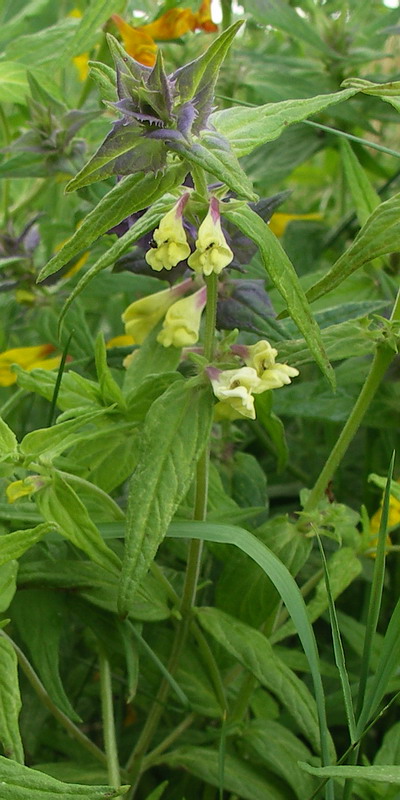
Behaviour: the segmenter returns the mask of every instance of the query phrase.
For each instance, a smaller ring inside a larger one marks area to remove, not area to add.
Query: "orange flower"
[[[132,56],[138,62],[146,66],[152,66],[155,64],[157,47],[150,35],[141,28],[136,28],[125,22],[119,15],[115,14],[111,18],[117,27],[121,35],[124,46],[128,54]]]
[[[211,0],[202,0],[199,10],[195,15],[196,19],[196,28],[202,29],[206,32],[210,33],[218,31],[218,26],[212,21],[211,14]]]
[[[163,41],[172,40],[180,37],[188,32],[200,29],[210,33],[219,30],[211,18],[210,6],[211,0],[202,0],[198,12],[194,12],[188,8],[171,8],[152,22],[138,27],[131,26],[116,13],[111,18],[117,27],[121,35],[125,49],[138,62],[146,66],[153,66],[156,59],[157,47],[154,40]]]

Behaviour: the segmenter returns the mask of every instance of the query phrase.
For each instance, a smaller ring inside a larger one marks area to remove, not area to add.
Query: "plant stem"
[[[181,618],[177,627],[167,668],[170,675],[174,675],[177,671],[192,620],[192,611],[195,601],[202,554],[202,541],[194,539],[189,542],[188,556],[184,586],[180,607]],[[163,679],[144,726],[137,742],[127,762],[126,768],[133,776],[133,786],[129,796],[130,800],[134,797],[143,767],[143,759],[156,731],[165,706],[170,689],[170,683]],[[196,491],[193,516],[195,520],[203,521],[206,517],[208,490],[209,446],[207,442],[198,462],[196,476]],[[207,358],[211,360],[213,354],[214,344],[217,292],[217,276],[213,274],[206,279],[207,291],[207,297],[204,352]],[[199,175],[205,180],[203,170],[198,170]]]
[[[3,188],[2,196],[3,216],[3,226],[6,227],[9,219],[9,210],[10,200],[9,195],[10,183],[9,179],[4,179],[2,184]],[[0,127],[3,134],[3,146],[7,148],[11,141],[11,136],[7,118],[3,110],[0,105]]]
[[[395,351],[388,346],[384,344],[378,346],[368,375],[353,409],[311,492],[304,507],[304,512],[309,512],[314,509],[322,497],[328,484],[339,465],[357,431],[370,404],[384,376],[388,367],[396,355]],[[398,299],[395,304],[398,305]]]
[[[143,761],[143,768],[146,769],[158,761],[158,757],[177,739],[178,739],[185,730],[190,727],[195,720],[197,715],[193,712],[187,716],[156,748],[147,755]]]
[[[114,719],[112,687],[110,664],[102,648],[100,646],[99,652],[100,688],[103,726],[103,736],[107,762],[109,785],[113,788],[119,788],[121,785],[120,772],[116,740]]]
[[[222,30],[226,30],[232,23],[232,9],[231,0],[221,0],[222,16]]]
[[[4,631],[0,631],[0,635],[9,641],[16,653],[19,664],[29,682],[43,704],[77,742],[83,746],[94,758],[103,764],[107,764],[107,755],[91,741],[53,702],[39,678],[28,660],[22,651],[18,646]]]

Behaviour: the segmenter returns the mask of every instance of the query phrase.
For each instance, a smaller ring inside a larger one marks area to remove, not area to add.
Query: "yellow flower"
[[[73,63],[77,69],[80,82],[84,82],[87,78],[89,73],[89,54],[90,53],[86,52],[72,58]]]
[[[46,359],[46,356],[55,349],[52,344],[44,344],[44,345],[14,348],[0,353],[0,386],[9,386],[15,383],[17,378],[16,374],[12,371],[11,366],[17,364],[29,371],[35,368],[40,367],[46,369],[52,369],[60,364],[60,357]]]
[[[251,419],[255,419],[254,399],[252,393],[260,382],[255,369],[248,367],[243,367],[236,369],[221,371],[213,367],[209,367],[206,371],[209,375],[215,396],[222,402],[216,405],[216,413],[221,417],[232,419],[239,418],[243,416]]]
[[[189,287],[193,284],[190,278],[174,287],[153,294],[136,301],[129,305],[122,315],[122,319],[125,325],[126,334],[132,338],[134,344],[141,344],[150,332],[164,316],[168,310],[180,295],[186,292]]]
[[[106,348],[109,349],[116,347],[123,347],[135,344],[132,336],[127,334],[123,334],[114,337],[107,341]]]
[[[117,14],[112,15],[112,19],[120,32],[125,49],[138,62],[151,67],[155,64],[157,48],[154,40],[164,41],[177,39],[188,32],[200,29],[206,32],[214,32],[219,30],[211,18],[210,7],[211,0],[202,0],[198,12],[194,12],[189,8],[171,8],[152,22],[138,27],[131,26]]]
[[[188,265],[197,272],[200,272],[207,276],[214,272],[218,275],[233,259],[233,254],[226,241],[221,227],[218,200],[212,196],[209,211],[198,231],[198,237],[196,241],[196,250],[188,260]]]
[[[14,481],[6,487],[6,495],[9,503],[14,503],[20,498],[26,496],[30,497],[30,496],[38,491],[46,485],[50,480],[38,475],[28,477],[23,480]]]
[[[280,388],[291,383],[291,378],[298,376],[299,372],[296,368],[283,364],[274,362],[279,352],[270,345],[268,341],[261,340],[255,344],[246,348],[248,354],[244,358],[246,365],[255,369],[260,381],[258,387],[253,390],[256,394],[272,389]]]
[[[388,529],[394,528],[400,525],[400,501],[391,494],[389,502],[388,525]],[[372,517],[370,521],[370,532],[373,534],[378,534],[380,527],[382,512],[382,504]]]
[[[85,52],[71,59],[77,69],[80,81],[84,82],[87,79],[89,71],[89,52]],[[69,12],[68,17],[75,18],[79,19],[82,18],[82,13],[80,9],[74,8]]]
[[[182,216],[184,208],[189,197],[189,193],[187,191],[178,201],[175,205],[160,221],[159,226],[154,232],[153,237],[157,245],[157,248],[151,248],[145,255],[146,262],[156,271],[160,271],[164,268],[169,270],[188,257],[190,253],[190,248],[187,241],[186,233],[183,226]]]
[[[117,14],[113,14],[111,18],[117,27],[121,35],[124,46],[128,54],[141,64],[151,67],[155,65],[157,47],[151,36],[146,31],[141,28],[137,28],[130,25]]]
[[[277,237],[282,237],[284,234],[288,225],[291,221],[304,220],[322,220],[322,215],[318,213],[300,214],[288,214],[277,212],[273,214],[268,226]]]
[[[156,340],[165,347],[173,346],[178,347],[183,347],[195,344],[198,340],[202,312],[206,303],[206,287],[203,287],[196,293],[186,298],[181,299],[174,303],[168,310],[162,328]]]

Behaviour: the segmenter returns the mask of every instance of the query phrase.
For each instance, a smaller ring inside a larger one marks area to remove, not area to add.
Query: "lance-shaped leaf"
[[[66,694],[61,680],[59,668],[59,653],[60,641],[64,624],[64,611],[65,597],[60,593],[43,589],[26,589],[22,592],[17,592],[12,605],[12,617],[24,642],[28,647],[34,664],[48,693],[57,706],[71,719],[76,722],[82,721],[75,712]]]
[[[263,263],[273,283],[287,303],[290,315],[302,333],[315,360],[333,387],[335,386],[335,377],[324,348],[320,331],[312,315],[304,292],[300,284],[294,267],[277,239],[263,220],[247,206],[229,210],[229,204],[221,204],[221,212],[246,235],[254,241],[258,246]]]
[[[91,437],[94,431],[74,433],[80,428],[109,413],[110,409],[92,410],[79,416],[74,419],[59,423],[50,428],[37,429],[26,435],[20,445],[20,452],[31,460],[34,458],[46,456],[47,459],[51,459],[63,452],[74,444],[87,436]]]
[[[152,406],[145,421],[137,467],[132,477],[127,514],[126,547],[124,556],[118,605],[121,614],[126,615],[129,611],[137,589],[147,572],[177,508],[189,488],[194,476],[196,464],[208,440],[211,425],[213,404],[210,387],[205,385],[189,388],[179,380],[171,386]]]
[[[190,144],[183,141],[175,141],[170,143],[170,148],[176,152],[191,165],[199,166],[225,184],[240,197],[251,200],[257,199],[250,180],[246,175],[233,152],[227,139],[215,133],[208,132],[201,137],[201,141]]]
[[[197,133],[202,128],[211,111],[214,89],[220,67],[228,51],[237,32],[243,24],[243,21],[238,21],[223,32],[200,57],[175,71],[171,77],[176,80],[176,85],[182,104],[192,100],[196,108],[197,118],[194,123],[193,132]]]
[[[20,763],[24,764],[24,754],[19,729],[18,720],[21,707],[21,701],[19,688],[17,659],[14,649],[3,633],[0,637],[0,741],[2,745],[4,753],[9,757]]]
[[[1,461],[11,455],[15,454],[17,450],[17,440],[15,435],[4,420],[0,417],[0,461]]]
[[[308,300],[312,302],[335,288],[355,271],[375,258],[381,256],[398,251],[399,247],[400,227],[400,192],[389,200],[380,204],[368,218],[350,247],[343,253],[324,277],[308,290],[306,295]]]
[[[74,178],[67,185],[65,190],[69,192],[114,175],[125,175],[129,176],[135,173],[151,172],[152,176],[164,169],[166,165],[167,153],[166,143],[160,138],[150,138],[143,134],[142,126],[134,122],[127,125],[120,119],[114,125],[112,130],[90,160]]]
[[[260,682],[264,686],[276,696],[295,720],[300,729],[318,753],[320,746],[320,737],[316,704],[311,694],[305,685],[285,663],[276,654],[268,639],[259,631],[216,608],[201,608],[196,611],[196,615],[204,629],[226,650],[257,678]]]
[[[59,251],[39,273],[38,282],[58,271],[76,255],[87,248],[103,234],[122,221],[126,217],[151,205],[166,193],[182,182],[187,171],[180,165],[171,167],[164,176],[144,175],[138,174],[132,175],[121,181],[103,197],[95,208],[86,217],[81,225]]]
[[[119,572],[120,566],[120,559],[105,543],[83,504],[75,492],[59,474],[55,473],[53,479],[53,485],[47,487],[35,495],[35,500],[42,515],[50,523],[55,522],[61,534],[89,556],[89,558],[100,566],[114,574]]]
[[[54,524],[43,523],[34,528],[16,531],[0,537],[0,565],[1,565],[18,558],[40,540],[47,534],[54,531],[57,526]]]
[[[69,307],[74,300],[98,273],[115,263],[118,258],[129,250],[134,243],[144,235],[155,228],[162,217],[171,207],[177,199],[171,195],[167,194],[154,203],[132,226],[125,234],[121,237],[104,253],[100,257],[82,276],[63,306],[59,319],[60,326]]]
[[[8,800],[56,800],[111,800],[116,799],[121,795],[126,794],[130,787],[124,786],[114,790],[108,786],[93,786],[65,783],[36,770],[21,765],[10,759],[0,757],[1,800]]]
[[[123,7],[121,0],[95,0],[88,5],[86,10],[73,37],[64,48],[60,55],[60,62],[64,63],[73,57],[78,55],[94,45],[100,33],[103,25],[113,13],[121,11]]]
[[[331,105],[344,101],[356,93],[357,89],[347,89],[336,93],[316,96],[311,98],[288,100],[252,108],[246,108],[234,106],[232,108],[216,112],[210,116],[210,121],[221,134],[229,140],[237,157],[241,157],[248,154],[261,145],[275,139],[289,126],[325,109]]]

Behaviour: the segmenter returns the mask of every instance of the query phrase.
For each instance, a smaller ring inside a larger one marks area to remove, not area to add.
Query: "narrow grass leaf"
[[[299,766],[311,775],[315,775],[322,778],[326,777],[329,778],[363,780],[371,782],[400,785],[400,766],[384,766],[380,765],[368,766],[342,766],[320,767],[314,767],[303,762],[299,762]]]
[[[374,638],[377,628],[381,608],[385,571],[385,557],[387,541],[387,533],[390,499],[390,493],[395,460],[395,453],[393,453],[389,468],[387,481],[384,494],[380,523],[372,583],[369,600],[363,651],[361,662],[361,670],[356,712],[358,717],[363,717],[363,710],[367,681],[369,673]],[[361,734],[362,730],[358,725],[357,734]],[[369,713],[373,713],[375,709],[371,708]]]
[[[138,631],[136,626],[128,621],[127,625],[131,634],[139,645],[146,653],[168,683],[180,702],[185,708],[189,708],[190,704],[188,698],[182,690],[177,682],[154,651],[148,644]]]
[[[350,741],[355,742],[357,738],[356,732],[356,728],[351,689],[346,667],[344,650],[341,639],[339,626],[333,597],[331,589],[329,571],[325,555],[320,536],[318,534],[317,539],[322,559],[328,600],[329,613],[332,635],[335,659],[339,674],[341,683],[348,725]]]
[[[178,523],[174,522],[170,527],[168,535],[177,538],[197,538],[207,541],[232,544],[236,546],[256,562],[265,572],[274,584],[277,589],[291,616],[309,663],[314,686],[314,690],[319,719],[322,757],[323,763],[327,764],[330,760],[329,745],[329,736],[326,720],[324,695],[319,666],[318,652],[313,630],[307,616],[304,600],[296,583],[283,563],[261,542],[247,530],[234,526],[192,522]]]

